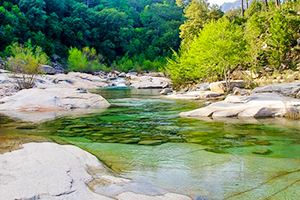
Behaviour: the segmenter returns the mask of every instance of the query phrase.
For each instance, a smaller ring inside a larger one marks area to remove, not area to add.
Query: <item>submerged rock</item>
[[[254,154],[266,155],[271,153],[272,151],[268,149],[257,149],[250,151]]]
[[[165,142],[162,141],[164,140],[144,140],[137,143],[140,145],[159,145]]]

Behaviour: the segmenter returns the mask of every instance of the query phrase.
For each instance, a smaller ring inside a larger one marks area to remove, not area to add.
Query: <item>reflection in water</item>
[[[149,194],[155,193],[159,189],[155,188],[145,189],[153,185],[172,191],[196,197],[219,199],[229,198],[244,199],[254,199],[251,197],[268,197],[273,195],[275,199],[281,199],[283,192],[289,194],[296,189],[300,191],[299,184],[292,184],[299,179],[300,139],[298,121],[283,121],[284,126],[278,124],[284,119],[274,120],[255,120],[251,122],[244,122],[233,119],[216,122],[182,118],[178,117],[178,113],[198,108],[203,106],[202,102],[196,101],[185,101],[163,100],[158,97],[159,90],[110,90],[98,91],[113,104],[106,110],[73,117],[64,117],[35,126],[18,122],[13,122],[7,118],[0,116],[0,134],[1,138],[0,147],[8,152],[8,146],[1,141],[26,141],[53,140],[60,143],[71,143],[91,152],[117,173],[134,179],[144,184],[144,190],[139,190]],[[98,187],[98,191],[103,193],[108,192],[102,187]],[[130,185],[131,189],[135,190],[138,186]]]

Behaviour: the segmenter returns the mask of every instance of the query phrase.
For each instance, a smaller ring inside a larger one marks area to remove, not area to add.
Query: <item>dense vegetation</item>
[[[175,0],[62,0],[0,0],[0,52],[5,51],[6,47],[16,42],[23,44],[30,40],[33,46],[41,46],[46,54],[54,61],[62,62],[68,58],[70,48],[82,50],[85,47],[93,48],[101,58],[101,66],[109,66],[118,67],[122,70],[127,70],[131,68],[143,69],[142,67],[145,63],[149,69],[158,68],[164,61],[164,57],[171,55],[171,48],[177,50],[180,44],[179,33],[179,27],[183,20],[182,9],[176,5]]]
[[[277,6],[271,0],[266,7],[264,2],[253,1],[250,7],[245,12],[244,17],[240,15],[241,11],[231,11],[227,13],[222,17],[218,15],[214,18],[208,18],[204,15],[203,19],[205,19],[203,26],[193,27],[186,34],[193,37],[187,42],[182,42],[178,53],[174,51],[173,58],[168,60],[167,69],[176,87],[177,86],[191,84],[206,80],[225,80],[230,79],[230,73],[237,69],[262,71],[266,69],[276,70],[280,72],[285,69],[296,69],[300,61],[300,6],[299,2],[290,2]],[[181,27],[194,23],[195,19],[187,19]],[[192,1],[200,7],[201,2],[197,1]],[[198,9],[191,9],[193,12],[200,13]],[[185,8],[185,13],[189,10]],[[192,7],[192,4],[187,5]],[[217,16],[220,19],[216,20]]]
[[[175,86],[191,84],[206,80],[230,80],[231,73],[237,69],[262,71],[266,68],[281,71],[285,69],[295,69],[300,60],[300,34],[300,2],[288,2],[279,6],[272,1],[252,1],[250,7],[241,14],[241,10],[229,11],[224,14],[217,6],[212,6],[205,0],[64,0],[0,0],[0,56],[16,57],[9,49],[17,43],[33,46],[30,51],[35,54],[34,49],[40,46],[39,52],[45,52],[51,61],[67,63],[69,70],[85,72],[91,72],[101,70],[108,71],[112,69],[127,71],[133,69],[137,71],[162,69],[163,64],[167,63],[164,69],[169,73]]]

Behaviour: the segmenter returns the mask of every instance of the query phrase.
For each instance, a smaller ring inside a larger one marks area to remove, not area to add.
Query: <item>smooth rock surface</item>
[[[59,199],[63,200],[84,199],[94,199],[105,200],[110,198],[91,192],[86,185],[86,184],[94,178],[87,172],[87,167],[95,167],[101,170],[105,170],[104,166],[97,160],[97,158],[75,146],[66,145],[62,146],[52,143],[30,143],[24,144],[22,149],[0,155],[0,199],[3,200],[26,199]]]
[[[246,117],[260,118],[265,117],[282,117],[292,108],[298,109],[300,106],[300,100],[283,96],[275,93],[261,93],[259,94],[253,94],[249,96],[229,95],[224,101],[213,103],[205,107],[197,109],[192,111],[180,113],[180,117],[191,117],[195,118],[208,117],[216,118],[233,117],[243,118]]]
[[[298,92],[296,90],[300,91],[299,90],[300,84],[299,82],[295,82],[291,83],[287,83],[277,84],[273,84],[265,86],[255,88],[252,92],[255,93],[278,93],[287,96],[293,96],[293,95]]]
[[[170,88],[166,88],[164,89],[159,93],[162,95],[166,95],[174,93],[172,92],[174,91]]]
[[[44,118],[34,117],[42,113],[55,112],[54,117],[59,114],[58,111],[68,110],[82,108],[80,109],[95,108],[105,108],[111,106],[104,98],[99,95],[90,93],[89,92],[83,93],[81,91],[74,88],[49,88],[45,89],[33,88],[32,89],[22,90],[18,92],[12,96],[8,96],[0,99],[0,112],[8,115],[14,117],[19,116],[20,119],[27,121],[33,121],[31,120],[39,121]],[[34,115],[28,118],[28,114]],[[46,119],[50,116],[45,115]],[[41,117],[44,115],[40,115]]]
[[[218,93],[225,93],[226,91],[226,82],[224,81],[220,81],[218,82],[214,82],[210,83],[209,88],[210,86],[210,91]],[[243,88],[248,84],[245,81],[241,80],[232,80],[234,81],[230,81],[230,86],[229,90],[232,90],[234,87]]]
[[[181,94],[180,93],[172,94],[165,96],[166,98],[173,99],[181,99],[194,100],[198,100],[217,99],[223,96],[223,93],[219,93],[208,91],[192,91],[188,92]]]
[[[171,82],[171,80],[167,78],[163,77],[157,77],[145,76],[127,75],[126,79],[127,85],[139,89],[154,89],[154,88],[158,89],[162,89],[170,86]]]
[[[191,200],[189,197],[173,193],[164,192],[158,195],[148,195],[131,192],[126,188],[126,184],[130,184],[133,180],[117,177],[93,155],[75,146],[69,145],[60,145],[53,143],[43,142],[45,143],[31,143],[23,144],[23,149],[17,150],[0,155],[0,200],[31,199],[64,200],[72,200],[76,199],[89,200],[107,200],[111,199],[124,200],[145,200],[159,200],[163,199],[182,200]],[[100,194],[93,192],[94,188],[101,187],[107,188],[117,186],[122,189],[114,196]]]
[[[41,69],[40,70],[45,73],[48,74],[55,74],[56,72],[56,70],[52,67],[48,65],[41,65]]]

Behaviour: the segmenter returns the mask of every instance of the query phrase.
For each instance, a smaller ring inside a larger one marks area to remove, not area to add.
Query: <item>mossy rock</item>
[[[266,146],[271,145],[271,143],[269,141],[265,140],[260,140],[253,142],[257,145],[261,145]]]
[[[186,141],[189,143],[201,143],[204,141],[202,139],[196,138],[191,138]]]
[[[103,139],[101,140],[108,140],[115,139],[115,137],[113,136],[105,136],[101,138]]]
[[[127,144],[135,144],[139,142],[140,140],[140,138],[131,138],[133,139],[128,139],[122,140],[118,143]]]
[[[104,141],[106,143],[119,143],[119,140],[115,139],[113,139]]]
[[[170,142],[184,142],[185,141],[182,137],[178,136],[170,136],[169,138]]]
[[[27,130],[36,129],[37,127],[38,126],[30,125],[22,125],[24,126],[20,126],[16,127],[16,129]]]
[[[159,145],[164,143],[163,140],[144,140],[137,143],[140,145]]]
[[[215,153],[226,153],[226,150],[221,148],[208,148],[204,150]]]
[[[233,134],[226,134],[222,137],[228,139],[237,139],[241,137],[241,136]]]
[[[251,151],[253,154],[266,155],[270,154],[271,152],[272,154],[272,151],[268,149],[255,149]]]
[[[86,124],[75,124],[77,125],[72,125],[66,126],[66,129],[72,129],[82,128],[86,128],[90,127]]]
[[[92,133],[91,136],[98,137],[102,137],[104,135],[101,133]]]

